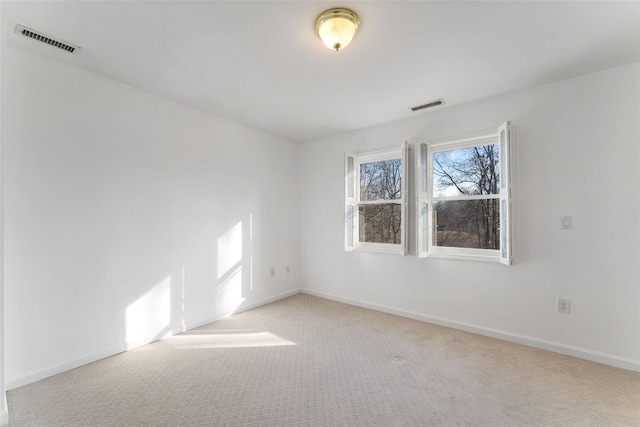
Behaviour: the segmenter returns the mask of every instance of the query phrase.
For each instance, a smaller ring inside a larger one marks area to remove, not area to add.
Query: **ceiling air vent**
[[[17,23],[15,32],[22,35],[49,45],[65,51],[71,53],[77,53],[76,51],[80,49],[79,47],[68,43],[56,40],[50,37],[36,31],[23,26]]]
[[[408,108],[412,111],[417,111],[428,108],[437,106],[442,105],[446,102],[441,98],[421,105],[410,107]]]

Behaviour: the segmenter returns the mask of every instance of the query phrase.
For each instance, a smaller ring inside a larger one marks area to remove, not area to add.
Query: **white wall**
[[[640,371],[640,211],[639,207],[640,71],[636,64],[456,107],[418,113],[412,118],[302,145],[301,162],[302,204],[302,265],[306,292],[546,348]],[[517,172],[516,265],[509,267],[485,263],[361,253],[343,253],[343,152],[364,152],[398,145],[404,140],[447,138],[498,126],[507,119],[512,121],[517,152]],[[571,315],[556,313],[557,297],[572,299]],[[573,231],[560,230],[560,216],[573,215]]]
[[[2,120],[0,120],[0,425],[4,425],[8,423],[8,410],[6,398],[4,368],[4,287],[3,283],[4,279],[3,255],[3,226],[4,222],[3,215],[3,167],[2,154],[3,150],[2,135]],[[0,82],[2,82],[2,70],[4,67],[4,48],[0,54]],[[3,32],[0,30],[0,46],[3,46],[4,38]],[[2,116],[2,104],[0,101],[0,119]],[[2,86],[0,83],[0,99],[2,99]],[[0,22],[3,22],[2,13],[0,7]]]
[[[2,138],[4,146],[5,256],[5,305],[6,381],[9,389],[187,328],[197,326],[230,313],[296,292],[299,288],[299,241],[298,169],[299,145],[190,108],[105,78],[9,47],[3,56]],[[270,277],[270,267],[276,267],[276,277]],[[288,264],[292,273],[284,273]]]

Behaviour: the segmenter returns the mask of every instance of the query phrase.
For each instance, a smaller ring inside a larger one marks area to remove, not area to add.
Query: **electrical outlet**
[[[568,314],[570,313],[570,309],[571,301],[568,299],[558,298],[557,309],[558,312]]]
[[[276,272],[275,268],[271,268],[270,271],[270,275],[271,277],[275,277],[276,276]]]

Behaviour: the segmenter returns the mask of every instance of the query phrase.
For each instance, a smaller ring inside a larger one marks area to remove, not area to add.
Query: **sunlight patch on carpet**
[[[264,347],[283,346],[292,346],[297,344],[277,336],[269,332],[235,333],[226,332],[221,333],[187,333],[172,337],[171,341],[175,348],[180,349],[198,349],[231,348]]]

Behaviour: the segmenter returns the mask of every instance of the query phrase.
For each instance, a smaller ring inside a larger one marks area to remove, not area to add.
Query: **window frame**
[[[416,191],[416,230],[417,256],[421,258],[427,257],[472,260],[491,262],[497,262],[507,265],[513,264],[512,247],[512,232],[513,192],[510,123],[506,122],[498,128],[497,133],[481,134],[467,138],[437,142],[418,142],[416,149],[416,171],[415,175]],[[500,249],[461,248],[455,247],[437,246],[433,244],[434,225],[433,220],[433,208],[434,202],[444,200],[477,200],[497,199],[499,204],[500,226]],[[451,196],[433,196],[433,153],[486,145],[490,142],[499,146],[500,178],[498,194]]]
[[[408,143],[404,142],[399,148],[389,149],[359,154],[345,153],[345,217],[344,250],[399,254],[405,256],[407,251],[407,189]],[[360,164],[389,160],[401,159],[401,199],[368,201],[361,200],[360,187]],[[359,225],[359,206],[376,205],[377,204],[400,204],[400,244],[386,243],[359,242]]]

